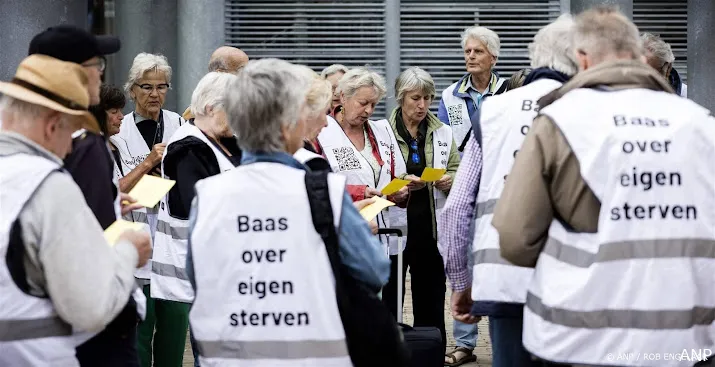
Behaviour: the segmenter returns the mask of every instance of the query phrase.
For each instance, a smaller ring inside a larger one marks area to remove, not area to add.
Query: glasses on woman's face
[[[420,157],[418,149],[418,142],[416,139],[412,139],[409,144],[410,150],[410,158],[413,163],[418,164],[419,164],[421,160]]]
[[[100,57],[97,61],[90,63],[85,63],[81,64],[82,66],[87,67],[96,67],[100,72],[104,72],[106,68],[106,61],[105,59]]]
[[[135,83],[134,85],[139,87],[142,91],[146,93],[150,93],[154,90],[155,90],[159,93],[166,93],[171,85],[167,84],[168,83],[159,84],[155,86],[151,84],[137,84]]]

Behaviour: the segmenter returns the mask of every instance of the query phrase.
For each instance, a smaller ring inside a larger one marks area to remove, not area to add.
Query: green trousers
[[[187,332],[190,304],[186,303],[150,298],[150,285],[144,285],[143,291],[147,299],[146,316],[145,320],[138,325],[138,353],[142,367],[152,367],[152,356],[155,367],[182,367]]]

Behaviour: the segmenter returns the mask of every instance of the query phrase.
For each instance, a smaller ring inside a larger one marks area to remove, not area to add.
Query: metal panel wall
[[[337,63],[350,67],[367,66],[385,76],[385,0],[344,1],[306,0],[302,1],[276,0],[252,1],[226,0],[225,28],[226,43],[242,49],[253,59],[274,57],[297,63],[304,64],[319,72],[325,67]],[[383,117],[385,113],[384,100],[375,112],[375,117]]]
[[[634,22],[638,27],[641,32],[647,32],[659,35],[667,42],[671,45],[675,58],[674,66],[683,80],[686,81],[687,77],[687,0],[633,0],[633,14]]]
[[[419,66],[431,74],[436,83],[438,95],[431,108],[436,111],[442,90],[456,81],[466,73],[463,52],[461,46],[461,33],[468,27],[476,25],[488,27],[499,35],[501,43],[500,55],[495,68],[500,75],[507,78],[516,71],[529,66],[527,46],[537,31],[558,17],[561,10],[560,0],[550,1],[521,0],[505,1],[457,1],[401,0],[401,67]]]

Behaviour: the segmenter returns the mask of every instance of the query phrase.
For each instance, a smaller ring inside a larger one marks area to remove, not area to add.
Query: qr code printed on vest
[[[463,124],[462,113],[462,106],[460,105],[450,105],[452,106],[447,106],[448,118],[451,126],[459,125]]]
[[[338,170],[343,171],[361,169],[361,165],[359,159],[355,155],[355,153],[353,149],[349,147],[341,147],[339,148],[333,148],[333,153],[338,163]]]

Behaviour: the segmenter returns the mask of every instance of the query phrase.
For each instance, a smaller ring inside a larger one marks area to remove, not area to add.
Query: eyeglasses
[[[411,153],[410,154],[410,159],[411,159],[413,163],[418,164],[422,161],[421,160],[419,152],[418,143],[417,139],[412,139],[409,144],[410,149]]]
[[[159,93],[166,93],[170,87],[170,84],[165,83],[163,84],[159,84],[155,86],[151,84],[137,84],[135,83],[134,85],[139,87],[143,91],[147,93],[151,93],[155,88]]]
[[[86,63],[80,64],[84,67],[96,67],[100,72],[104,72],[106,68],[106,59],[102,58],[99,58],[98,61],[91,63]]]

